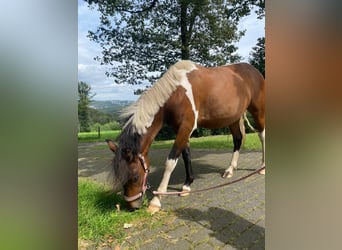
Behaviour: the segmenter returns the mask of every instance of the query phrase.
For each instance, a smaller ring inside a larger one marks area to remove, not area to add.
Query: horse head
[[[130,148],[122,148],[118,146],[111,140],[106,140],[110,150],[114,152],[115,156],[113,161],[113,165],[115,181],[114,185],[119,185],[123,186],[125,202],[126,201],[128,210],[133,211],[140,208],[142,204],[143,196],[146,189],[146,181],[148,169],[144,157]]]

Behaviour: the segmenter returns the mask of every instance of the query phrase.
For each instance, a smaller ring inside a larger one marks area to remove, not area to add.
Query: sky
[[[105,74],[107,67],[106,65],[100,65],[100,63],[94,60],[94,57],[101,55],[101,49],[99,45],[88,38],[87,34],[89,30],[95,31],[99,24],[99,13],[96,9],[91,10],[85,1],[78,0],[78,81],[83,81],[90,85],[92,89],[92,93],[95,93],[94,100],[135,100],[139,97],[133,94],[134,90],[141,88],[144,88],[140,85],[136,86],[125,84],[115,84],[112,79],[106,76]],[[239,27],[240,30],[247,30],[245,34],[236,45],[239,49],[236,52],[243,57],[243,61],[248,61],[249,54],[251,50],[257,43],[257,38],[264,36],[265,32],[265,19],[260,20],[256,18],[256,14],[252,11],[251,15],[243,18],[240,22]]]

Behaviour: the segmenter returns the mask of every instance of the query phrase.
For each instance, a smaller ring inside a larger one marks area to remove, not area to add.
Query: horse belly
[[[214,108],[205,108],[199,111],[198,122],[197,120],[198,126],[199,127],[210,128],[210,129],[227,127],[228,126],[240,119],[244,112],[244,108],[240,108],[237,106],[229,106],[224,105]]]
[[[199,117],[197,121],[197,123],[198,127],[207,128],[211,129],[228,127],[231,124],[235,122],[240,119],[241,115],[234,115],[232,116],[213,116]]]

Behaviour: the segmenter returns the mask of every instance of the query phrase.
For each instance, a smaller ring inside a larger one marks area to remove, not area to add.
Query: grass
[[[97,245],[104,242],[110,242],[120,244],[127,236],[127,229],[124,229],[124,223],[132,224],[132,227],[147,226],[152,227],[159,223],[163,213],[152,217],[145,208],[147,207],[147,199],[144,199],[143,209],[138,210],[133,213],[128,212],[126,209],[124,200],[122,196],[109,191],[111,188],[91,181],[79,179],[78,188],[78,239],[89,240],[93,242]],[[120,212],[115,206],[120,203]]]
[[[133,220],[141,217],[142,213],[146,213],[144,209],[139,210],[135,213],[122,212],[117,210],[116,205],[120,204],[121,209],[125,210],[125,203],[122,196],[109,192],[110,188],[90,181],[83,180],[79,180],[78,187],[78,218],[79,238],[85,239],[89,239],[93,241],[98,242],[103,236],[107,235],[112,237],[117,240],[124,238],[124,233],[118,228],[123,228],[124,223],[129,223]]]
[[[233,140],[231,135],[217,135],[215,136],[210,136],[195,138],[190,138],[190,148],[207,149],[224,149],[233,148]],[[241,149],[246,149],[250,150],[257,149],[261,149],[261,144],[257,133],[246,134],[245,142]],[[173,144],[174,140],[167,140],[163,141],[154,141],[151,147],[153,149],[171,149]]]
[[[106,138],[107,139],[114,139],[118,136],[121,131],[120,130],[116,130],[114,131],[101,131],[100,136],[100,138],[98,138],[98,132],[82,132],[78,133],[78,141],[81,142],[104,142]]]
[[[218,135],[216,136],[210,136],[195,138],[190,138],[190,144],[191,148],[212,149],[224,149],[233,148],[233,140],[231,135]],[[120,131],[116,129],[116,131],[101,131],[101,136],[99,139],[97,132],[93,132],[79,133],[78,138],[79,142],[103,142],[107,139],[115,139],[119,135]],[[242,149],[246,149],[250,150],[257,149],[257,150],[261,149],[261,144],[258,137],[257,133],[251,133],[246,135],[246,139]],[[173,144],[174,140],[165,140],[163,141],[154,141],[151,147],[153,149],[171,149]]]

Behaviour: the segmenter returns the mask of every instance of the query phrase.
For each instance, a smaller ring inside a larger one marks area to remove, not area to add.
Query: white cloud
[[[257,15],[253,12],[255,11],[253,9],[252,12],[250,16],[246,17],[243,18],[239,25],[240,30],[246,30],[246,34],[240,40],[236,45],[239,49],[236,52],[242,56],[246,62],[252,49],[256,44],[259,37],[264,37],[265,35],[265,18],[261,19],[257,19]]]

